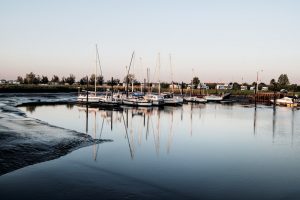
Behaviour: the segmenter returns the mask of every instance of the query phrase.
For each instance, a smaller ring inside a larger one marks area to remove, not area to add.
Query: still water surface
[[[163,109],[129,108],[122,111],[107,111],[92,109],[86,111],[85,107],[58,105],[21,108],[28,116],[42,120],[51,124],[89,134],[94,138],[109,139],[114,141],[94,145],[77,150],[64,157],[24,168],[3,176],[0,180],[6,183],[4,189],[14,197],[32,197],[42,199],[104,199],[108,198],[115,199],[123,198],[132,199],[269,199],[300,199],[300,116],[299,111],[281,107],[274,112],[271,107],[262,106],[255,108],[238,105],[230,106],[218,104],[195,105],[189,104],[182,107],[167,107]],[[12,191],[19,191],[18,195]]]

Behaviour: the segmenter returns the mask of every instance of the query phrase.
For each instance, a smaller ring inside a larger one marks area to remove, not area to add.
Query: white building
[[[264,91],[268,91],[268,87],[262,87],[262,89],[260,90]]]
[[[217,84],[215,89],[220,90],[231,90],[233,87],[233,85],[231,84]]]
[[[181,89],[181,85],[179,84],[173,83],[175,84],[170,84],[169,87],[170,89],[174,88],[175,89]]]
[[[209,87],[209,85],[208,87],[205,83],[200,83],[197,87],[197,89],[207,89],[208,91]]]
[[[248,87],[246,86],[241,86],[241,91],[249,90],[248,89]]]

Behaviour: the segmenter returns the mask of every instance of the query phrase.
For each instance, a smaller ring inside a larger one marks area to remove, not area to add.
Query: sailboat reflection
[[[124,134],[124,138],[128,147],[130,158],[134,159],[137,153],[144,150],[142,148],[148,148],[153,149],[156,156],[159,156],[161,151],[164,151],[169,154],[170,153],[174,137],[174,131],[179,126],[178,122],[185,123],[179,119],[183,119],[183,113],[184,109],[180,107],[165,107],[164,109],[158,108],[139,108],[125,107],[121,110],[116,111],[108,110],[102,110],[95,108],[78,107],[79,111],[85,112],[85,132],[97,140],[102,140],[103,134],[118,133],[109,136],[117,140],[122,139],[119,134]],[[195,114],[194,109],[199,108],[196,106],[191,104],[190,111],[190,127],[188,131],[191,137],[193,134],[193,114]],[[99,148],[101,149],[99,145],[95,143],[93,150],[93,159],[96,161],[99,156]],[[180,117],[177,122],[176,116]],[[166,147],[162,149],[162,144]]]
[[[255,105],[254,110],[254,117],[253,130],[255,136],[256,134],[256,127],[257,113],[257,108]]]
[[[273,113],[272,124],[272,134],[273,132],[272,137],[272,142],[274,143],[275,136],[276,126],[276,109],[273,109]]]

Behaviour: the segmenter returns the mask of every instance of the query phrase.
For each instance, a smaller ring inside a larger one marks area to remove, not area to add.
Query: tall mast
[[[100,76],[102,76],[102,70],[100,62],[100,60],[98,48],[96,43],[96,48],[97,58],[100,70]]]
[[[160,53],[158,53],[158,81],[159,85],[158,90],[159,96],[161,92],[160,79]]]
[[[193,76],[192,74],[191,88],[191,97],[193,94],[193,80],[195,76],[194,69],[195,68],[192,68],[192,72]]]
[[[94,82],[95,86],[95,97],[96,95],[96,91],[97,93],[96,89],[97,83],[96,79],[97,81],[97,70],[98,60],[98,56],[97,43],[96,46],[96,60],[95,75],[94,80],[95,84]]]
[[[130,62],[128,69],[126,79],[127,79],[126,82],[126,87],[127,85],[126,89],[127,87],[126,92],[126,97],[128,97],[128,91],[129,77],[128,77],[130,70],[132,62],[134,55],[134,51],[133,51]]]
[[[173,71],[171,58],[171,54],[169,54],[170,63],[171,73],[172,89],[172,93],[174,93],[174,88],[173,75]]]
[[[143,71],[142,58],[140,57],[141,73],[141,77],[142,79],[140,83],[141,83],[140,86],[141,94],[143,92],[143,88],[142,84],[143,78]]]

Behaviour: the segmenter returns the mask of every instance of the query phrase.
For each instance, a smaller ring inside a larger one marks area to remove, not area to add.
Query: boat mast
[[[158,84],[159,82],[158,90],[159,96],[161,92],[160,78],[160,53],[158,53]]]
[[[100,76],[102,76],[102,70],[100,62],[99,51],[98,50],[97,43],[96,46],[97,58],[100,70]]]
[[[169,54],[170,63],[171,73],[172,89],[172,93],[174,93],[174,88],[173,75],[173,71],[171,58],[171,54]]]
[[[193,78],[192,76],[191,87],[191,97],[193,94],[193,80],[195,76],[194,73],[194,67],[192,70]]]
[[[143,77],[143,71],[142,58],[140,57],[141,73],[141,77]],[[143,92],[143,88],[142,83],[141,81],[140,86],[141,94]]]
[[[130,62],[127,73],[126,80],[126,96],[128,99],[128,91],[129,77],[128,77],[130,70],[132,62],[134,55],[135,52],[133,51]]]
[[[95,74],[94,80],[95,84],[94,82],[95,86],[95,97],[96,95],[96,91],[97,93],[96,89],[97,83],[96,78],[97,80],[97,70],[98,60],[98,56],[97,43],[96,46],[96,61]]]

